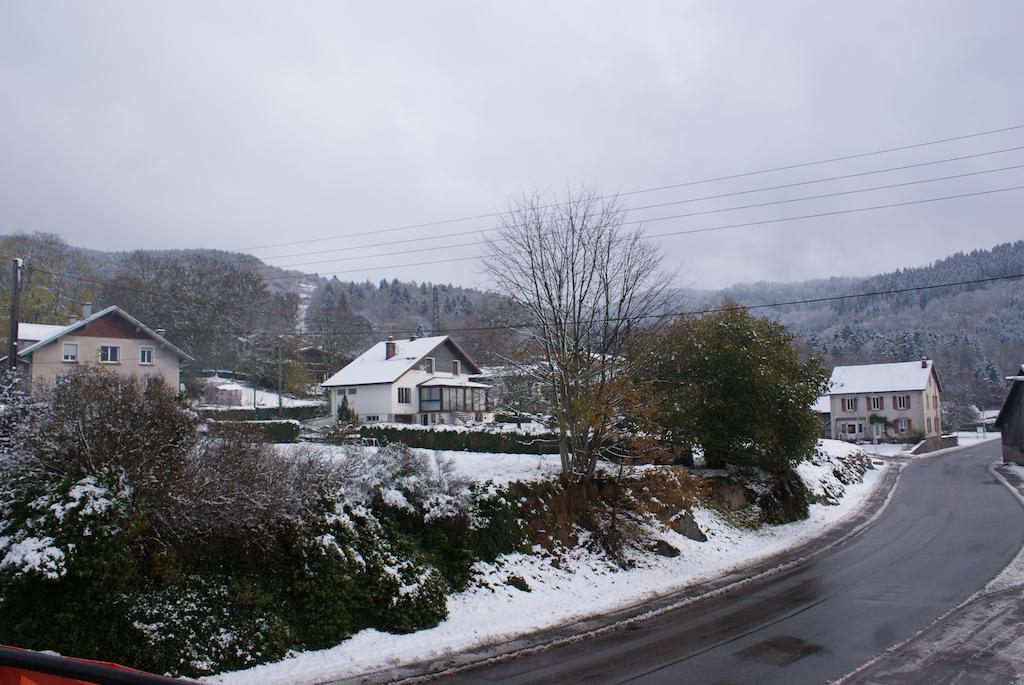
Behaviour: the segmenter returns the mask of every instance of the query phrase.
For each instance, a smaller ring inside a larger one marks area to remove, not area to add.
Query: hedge
[[[364,425],[359,428],[359,435],[364,438],[375,438],[383,444],[394,443],[402,443],[412,447],[443,450],[501,453],[536,454],[548,454],[558,452],[557,436],[553,434],[524,435],[520,434],[479,431],[462,431],[443,429],[409,429],[390,426],[380,426]]]
[[[300,423],[292,418],[283,420],[247,421],[230,420],[226,421],[207,421],[211,431],[217,431],[220,426],[245,426],[260,430],[268,441],[276,443],[292,443],[298,440],[300,429]]]
[[[328,416],[330,411],[329,405],[325,404],[318,405],[284,407],[283,412],[276,407],[262,407],[255,409],[242,407],[227,409],[217,409],[203,408],[196,410],[201,419],[211,419],[217,421],[247,421],[289,419],[301,421]]]

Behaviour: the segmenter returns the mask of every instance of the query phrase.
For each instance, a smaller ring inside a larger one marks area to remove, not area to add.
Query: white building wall
[[[365,422],[367,416],[378,416],[380,421],[390,421],[397,415],[412,415],[414,423],[419,422],[420,407],[419,402],[419,384],[434,378],[453,378],[466,379],[465,373],[455,377],[451,372],[437,372],[430,375],[416,367],[407,371],[394,382],[389,384],[378,384],[341,387],[332,387],[330,393],[330,401],[332,416],[336,416],[343,397],[347,397],[350,409],[358,415],[360,420]],[[407,404],[398,403],[398,388],[409,388],[411,401]],[[357,389],[355,394],[346,394],[351,387]]]
[[[362,421],[366,421],[366,416],[378,416],[380,421],[388,421],[388,415],[392,413],[391,396],[391,386],[387,384],[376,384],[372,385],[364,385],[332,388],[331,397],[332,416],[336,416],[343,397],[347,397],[350,409],[357,414]],[[356,389],[355,395],[350,393],[342,395],[351,389]]]

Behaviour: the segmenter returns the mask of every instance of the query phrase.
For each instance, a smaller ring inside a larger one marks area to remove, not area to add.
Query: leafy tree
[[[825,391],[829,374],[819,358],[801,359],[792,335],[780,324],[753,316],[745,309],[726,300],[722,311],[704,316],[681,316],[657,333],[657,343],[651,347],[644,368],[658,395],[661,422],[667,439],[678,444],[702,449],[708,466],[719,468],[729,465],[756,466],[775,472],[785,472],[813,451],[820,429],[819,418],[810,410],[815,399]]]

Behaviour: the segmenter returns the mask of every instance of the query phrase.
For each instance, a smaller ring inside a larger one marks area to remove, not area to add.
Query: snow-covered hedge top
[[[543,424],[534,422],[521,424],[509,423],[496,423],[486,424],[476,423],[464,425],[444,424],[438,424],[427,426],[419,424],[412,424],[392,422],[373,422],[365,425],[370,428],[382,428],[406,430],[429,431],[435,432],[440,431],[498,433],[526,435],[537,435],[549,433],[549,429]]]

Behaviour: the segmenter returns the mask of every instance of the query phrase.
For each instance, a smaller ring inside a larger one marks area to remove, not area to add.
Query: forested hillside
[[[66,323],[69,314],[78,314],[81,301],[94,301],[97,308],[116,303],[153,327],[165,327],[170,338],[198,358],[193,368],[233,368],[259,375],[280,346],[293,361],[300,346],[320,346],[337,367],[388,333],[431,332],[435,284],[441,331],[452,331],[468,352],[482,364],[496,363],[516,342],[496,325],[520,319],[502,295],[451,285],[388,280],[353,282],[279,269],[248,255],[209,250],[142,251],[110,253],[76,248],[49,234],[20,234],[0,239],[0,256],[26,258],[22,319],[43,323]],[[829,364],[897,361],[927,357],[935,358],[948,403],[998,407],[1004,392],[1003,376],[1024,361],[1024,284],[1019,279],[903,293],[756,309],[753,313],[777,319],[797,334],[808,350],[822,354]],[[1024,273],[1024,240],[948,257],[929,265],[861,278],[834,278],[793,283],[744,283],[719,291],[686,291],[679,294],[681,309],[718,306],[725,298],[746,305],[812,300],[856,293],[887,291]],[[0,278],[0,298],[9,298],[9,278]]]
[[[1003,377],[1024,361],[1024,279],[995,282],[754,310],[778,320],[799,336],[809,349],[822,354],[831,365],[854,363],[901,361],[926,357],[934,358],[948,402],[968,402],[983,408],[999,407],[1006,390]],[[745,283],[718,292],[689,293],[687,302],[695,306],[719,304],[725,297],[745,305],[806,300],[850,294],[897,290],[1024,273],[1024,240],[986,250],[958,253],[927,266],[906,269],[864,278],[836,278],[795,283]]]

